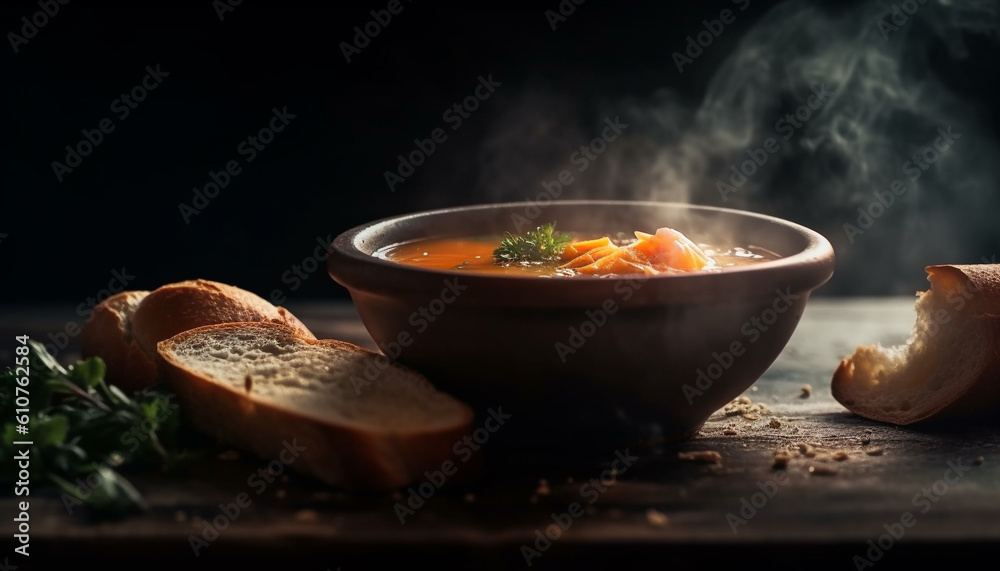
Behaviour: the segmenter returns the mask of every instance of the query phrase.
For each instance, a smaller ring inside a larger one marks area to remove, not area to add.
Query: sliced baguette
[[[123,292],[107,299],[94,308],[94,318],[86,325],[82,335],[82,352],[84,357],[101,356],[108,366],[108,381],[130,393],[160,382],[159,361],[156,351],[157,343],[183,331],[197,327],[221,323],[258,321],[285,324],[296,330],[302,336],[315,338],[308,328],[283,307],[276,307],[253,293],[227,284],[198,279],[165,285],[151,292]]]
[[[349,488],[382,489],[398,488],[423,477],[425,471],[441,471],[443,462],[454,459],[453,446],[470,432],[474,414],[468,406],[437,390],[420,373],[389,362],[386,357],[345,342],[304,337],[287,325],[264,323],[233,323],[194,328],[157,344],[165,366],[166,378],[177,395],[183,409],[196,427],[225,443],[250,451],[267,460],[288,460],[288,453],[280,454],[292,444],[304,449],[289,467],[329,483]],[[377,372],[369,382],[365,377],[366,369]]]
[[[842,360],[832,379],[831,390],[834,398],[854,413],[870,419],[903,425],[939,418],[971,418],[989,416],[1000,419],[1000,265],[941,265],[927,267],[930,290],[918,293],[916,305],[917,320],[907,345],[893,347],[859,346],[851,357]]]

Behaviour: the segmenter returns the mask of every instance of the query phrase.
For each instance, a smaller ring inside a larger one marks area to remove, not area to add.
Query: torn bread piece
[[[842,360],[832,379],[831,390],[835,399],[851,411],[866,418],[901,425],[906,425],[937,418],[974,418],[993,414],[1000,418],[1000,264],[977,265],[939,265],[926,267],[931,289],[919,293],[915,308],[917,316],[912,335],[905,345],[893,347],[859,346],[853,355]]]

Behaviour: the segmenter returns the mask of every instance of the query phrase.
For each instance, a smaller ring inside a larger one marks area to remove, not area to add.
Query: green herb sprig
[[[555,261],[559,259],[564,249],[571,241],[570,235],[555,230],[555,222],[540,225],[536,230],[527,232],[523,235],[515,236],[508,232],[504,236],[499,246],[493,251],[494,263],[502,265],[518,262],[541,263]]]
[[[120,516],[144,508],[143,498],[131,483],[115,469],[120,467],[169,468],[191,455],[190,451],[181,451],[178,446],[179,408],[173,401],[173,395],[161,388],[142,390],[130,397],[105,381],[106,366],[100,358],[89,358],[65,368],[40,343],[29,341],[30,355],[28,435],[16,434],[15,371],[11,367],[0,373],[0,421],[4,422],[0,447],[0,464],[6,467],[0,474],[0,482],[17,478],[15,454],[24,452],[25,445],[13,445],[13,441],[32,441],[29,449],[31,481],[44,480],[63,489],[63,502],[72,514],[76,506],[85,505],[101,516]]]

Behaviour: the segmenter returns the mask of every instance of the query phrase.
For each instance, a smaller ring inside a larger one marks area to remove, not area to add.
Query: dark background
[[[543,13],[558,6],[555,0],[518,8],[505,2],[461,3],[403,2],[403,10],[348,64],[339,48],[387,2],[340,4],[241,2],[221,22],[211,1],[178,5],[167,3],[117,4],[69,2],[15,54],[6,40],[0,48],[4,122],[0,219],[3,303],[83,300],[105,287],[115,269],[135,275],[129,289],[152,289],[164,283],[198,277],[231,283],[263,295],[280,288],[290,299],[346,298],[346,290],[331,281],[322,267],[295,288],[281,276],[313,253],[316,243],[369,220],[417,210],[494,201],[476,157],[514,105],[525,105],[524,92],[569,94],[568,104],[546,120],[551,105],[538,107],[540,136],[564,122],[588,122],[606,102],[651,94],[668,87],[679,101],[696,104],[721,64],[748,30],[776,3],[757,0],[682,74],[677,73],[670,53],[683,48],[685,37],[703,30],[701,21],[734,6],[723,0],[632,3],[588,0],[553,31]],[[838,272],[821,294],[905,294],[924,287],[924,263],[974,262],[1000,250],[1000,234],[989,224],[976,226],[955,259],[922,259],[891,283],[856,279],[884,267],[894,248],[882,249],[877,255],[838,256]],[[412,150],[414,138],[426,138],[441,122],[442,111],[471,93],[479,76],[490,74],[504,85],[395,192],[388,191],[382,172],[396,167],[396,155]],[[926,72],[950,74],[950,85],[985,110],[981,126],[997,133],[990,104],[994,99],[996,40],[973,40],[971,58],[959,66],[944,60]],[[773,190],[784,199],[751,201],[737,207],[778,214],[825,232],[839,248],[843,236],[840,227],[857,205],[847,202],[834,211],[797,200],[785,190]],[[60,184],[50,166],[104,117],[113,117],[116,129]],[[187,225],[177,207],[234,158],[244,170]],[[249,165],[237,151],[237,144],[268,124],[272,108],[286,107],[297,118]],[[141,81],[145,67],[158,65],[170,75],[123,121],[108,109],[112,101]],[[37,3],[18,0],[0,8],[0,32],[20,32],[21,18],[39,11]],[[562,145],[542,168],[557,167],[576,145]],[[568,198],[616,198],[620,192],[598,188]],[[692,201],[722,206],[713,191]],[[536,195],[537,189],[509,193],[513,201]],[[845,2],[828,4],[833,11],[853,4]],[[979,198],[963,207],[976,210]],[[933,217],[933,202],[922,215]]]

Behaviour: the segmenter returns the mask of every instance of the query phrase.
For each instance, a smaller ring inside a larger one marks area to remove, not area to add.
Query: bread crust
[[[863,390],[856,387],[854,356],[843,359],[834,373],[831,384],[831,393],[836,400],[856,414],[874,420],[901,425],[906,425],[933,420],[988,418],[1000,419],[1000,265],[985,264],[981,265],[936,265],[926,267],[931,289],[917,294],[922,298],[929,295],[935,311],[961,294],[967,301],[957,313],[964,322],[963,335],[967,335],[983,347],[972,373],[952,381],[963,385],[949,387],[950,391],[942,391],[940,399],[933,407],[922,411],[883,410],[866,402]],[[939,359],[955,358],[936,349]],[[940,345],[945,339],[935,338]]]
[[[287,325],[303,337],[315,339],[311,331],[285,308],[275,306],[251,292],[222,283],[199,279],[167,284],[151,292],[122,292],[104,301],[95,308],[94,318],[85,328],[83,334],[84,356],[101,356],[108,364],[108,381],[129,393],[154,385],[163,379],[159,371],[160,362],[156,350],[156,343],[186,330],[206,325],[234,322],[267,322]],[[125,314],[117,308],[126,296],[134,296],[142,294],[142,298],[132,313]]]
[[[132,341],[130,322],[135,309],[150,292],[146,291],[123,291],[104,300],[94,307],[92,316],[85,325],[81,335],[81,353],[84,358],[99,356],[104,360],[107,369],[106,380],[127,392],[132,392],[144,386],[142,379],[148,378],[150,370],[141,368],[137,369]]]
[[[424,471],[441,471],[444,461],[454,461],[454,446],[470,433],[475,414],[466,404],[456,401],[465,414],[453,426],[402,431],[385,429],[315,416],[254,397],[253,390],[248,393],[214,381],[186,367],[171,355],[170,346],[206,331],[251,327],[273,334],[276,328],[307,343],[355,353],[374,360],[377,354],[352,344],[335,340],[320,340],[299,335],[294,328],[281,324],[271,325],[253,322],[210,325],[185,331],[158,344],[168,382],[177,395],[183,410],[195,426],[219,440],[252,452],[266,460],[282,459],[281,455],[290,442],[306,449],[289,467],[327,483],[353,489],[385,490],[399,488],[424,477]],[[425,381],[419,373],[406,369]]]

